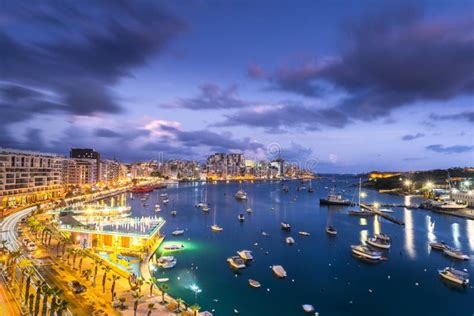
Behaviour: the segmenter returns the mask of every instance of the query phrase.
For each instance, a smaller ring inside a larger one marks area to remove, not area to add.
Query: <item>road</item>
[[[0,231],[2,232],[1,239],[8,241],[7,248],[14,251],[20,249],[21,243],[17,238],[16,231],[16,227],[20,220],[36,209],[36,207],[30,207],[23,210],[19,211],[4,218],[4,219],[0,226]]]

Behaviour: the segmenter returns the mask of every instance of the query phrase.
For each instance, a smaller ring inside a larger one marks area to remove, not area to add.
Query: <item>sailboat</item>
[[[209,208],[207,200],[207,185],[206,183],[205,190],[205,194],[203,206],[201,207],[202,211],[207,212],[209,212]]]
[[[211,226],[211,230],[215,232],[219,232],[223,231],[223,228],[217,225],[216,222],[216,209],[214,209],[214,214],[213,225]]]
[[[291,230],[291,228],[290,224],[286,222],[286,207],[285,205],[284,212],[284,221],[281,222],[281,226],[282,230],[289,231]]]
[[[349,210],[348,213],[349,215],[362,216],[374,216],[375,214],[374,212],[366,210],[363,210],[361,207],[361,192],[362,194],[361,187],[361,177],[359,180],[358,200],[358,204],[359,210]]]
[[[311,178],[308,191],[309,193],[313,193],[314,192],[314,188],[312,186],[312,180]]]

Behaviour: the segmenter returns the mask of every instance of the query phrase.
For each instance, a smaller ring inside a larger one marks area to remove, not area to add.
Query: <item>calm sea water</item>
[[[197,302],[203,309],[212,311],[217,315],[233,315],[235,308],[242,315],[304,315],[301,304],[312,304],[321,315],[472,315],[474,311],[474,288],[458,289],[440,280],[436,270],[449,266],[468,270],[474,279],[474,260],[461,262],[447,258],[442,253],[430,250],[429,241],[443,240],[474,256],[474,221],[435,214],[427,211],[395,208],[394,216],[405,221],[405,228],[377,217],[363,219],[347,215],[347,207],[319,206],[319,198],[327,195],[327,187],[331,187],[331,179],[312,181],[317,192],[296,191],[299,182],[284,183],[290,186],[290,193],[281,191],[282,184],[277,182],[243,183],[242,187],[249,195],[249,202],[239,202],[233,196],[239,188],[239,183],[207,184],[211,212],[207,214],[193,206],[203,199],[203,183],[180,184],[166,189],[170,198],[169,206],[163,206],[160,214],[168,221],[162,231],[167,236],[166,241],[185,244],[185,251],[172,253],[178,260],[177,266],[170,270],[157,272],[156,277],[169,277],[170,294],[193,304],[196,297],[190,286],[195,283],[202,291],[197,295]],[[386,254],[388,261],[373,264],[360,261],[351,256],[350,245],[362,242],[374,232],[383,232],[392,235],[392,247]],[[255,260],[246,269],[236,272],[229,267],[225,259],[242,249],[252,250]],[[383,194],[367,190],[368,196],[365,201],[387,203],[416,203],[416,199]],[[143,208],[138,197],[130,201],[135,216],[156,214],[153,209],[161,191],[155,191],[150,195],[149,206]],[[358,179],[350,177],[337,177],[336,182],[339,191],[345,190],[346,198],[351,198]],[[289,274],[286,279],[278,279],[273,276],[270,265],[281,264]],[[213,233],[211,229],[214,208],[218,224],[225,229],[220,233]],[[328,222],[337,228],[339,234],[332,238],[324,232]],[[280,230],[280,223],[286,216],[287,221],[293,226],[290,233]],[[248,278],[257,279],[263,286],[258,289],[249,287]],[[172,237],[171,232],[176,229],[186,229],[184,236]],[[284,242],[287,236],[295,237],[296,243],[290,247]],[[244,213],[246,218],[244,224],[237,220],[238,213]],[[301,230],[309,232],[312,236],[304,237],[297,234]],[[178,213],[175,218],[169,214],[174,206]],[[245,212],[247,207],[254,209],[252,215]],[[270,237],[261,236],[262,231],[270,232]]]

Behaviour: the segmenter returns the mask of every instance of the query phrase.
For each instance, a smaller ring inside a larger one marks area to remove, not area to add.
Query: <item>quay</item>
[[[376,214],[382,217],[399,225],[405,226],[404,225],[406,224],[404,222],[393,217],[387,214],[380,211],[374,207],[366,204],[360,203],[360,206],[365,209],[375,213]]]

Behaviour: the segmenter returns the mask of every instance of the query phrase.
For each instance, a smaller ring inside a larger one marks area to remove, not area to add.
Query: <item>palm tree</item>
[[[29,296],[29,303],[28,307],[29,307],[28,309],[31,316],[33,313],[33,302],[34,296],[35,295],[31,294]]]
[[[119,308],[122,310],[124,310],[126,308],[125,303],[126,299],[125,297],[121,297],[119,298],[120,306]]]
[[[34,316],[37,316],[39,312],[40,303],[42,294],[42,282],[38,280],[38,281],[35,282],[36,289],[35,298],[34,312]]]
[[[42,289],[43,295],[42,310],[41,315],[45,316],[47,313],[48,297],[53,294],[53,290],[44,282],[43,284],[43,288]]]
[[[133,295],[134,301],[134,316],[136,316],[137,311],[138,307],[138,304],[140,300],[143,296],[139,293],[137,292],[133,292],[132,297]]]
[[[162,284],[159,286],[160,292],[161,290],[162,299],[161,303],[164,304],[165,304],[165,296],[166,292],[169,288],[168,285],[164,284]]]
[[[77,255],[79,252],[80,251],[76,248],[74,248],[73,251],[73,269],[75,269],[76,263]]]
[[[180,298],[178,298],[176,299],[177,305],[177,311],[178,313],[181,312],[180,307],[182,306],[180,305],[184,303],[184,300]]]
[[[68,304],[69,303],[64,300],[62,298],[58,304],[57,309],[57,316],[62,316],[63,312],[67,309]]]
[[[157,283],[157,278],[152,276],[149,280],[146,281],[146,283],[150,285],[149,292],[149,293],[150,298],[153,294],[153,288],[155,284],[156,281]]]
[[[194,314],[194,316],[197,316],[198,313],[201,308],[199,305],[195,304],[190,307]]]
[[[62,237],[62,244],[63,242],[62,249],[62,256],[64,256],[67,243],[70,241],[70,236],[68,237]]]
[[[81,258],[80,257],[79,264],[79,268],[78,266],[79,272],[82,272],[82,268],[83,260],[86,256],[86,254],[82,251],[80,251],[79,254]]]
[[[112,277],[112,283],[111,290],[112,300],[114,300],[115,294],[115,287],[116,281],[120,279],[121,278],[117,275],[113,274]]]
[[[102,264],[102,260],[97,258],[95,258],[94,261],[95,265],[94,268],[94,272],[93,285],[95,288],[97,276],[99,264],[100,265]]]
[[[74,253],[74,249],[72,248],[68,248],[67,251],[67,261],[68,265],[71,265],[70,261],[71,257],[71,254]]]
[[[50,316],[54,316],[57,308],[57,305],[59,298],[63,291],[58,288],[53,288],[52,291],[51,295],[52,295],[50,312]]]
[[[150,303],[149,305],[148,303],[148,314],[146,315],[151,316],[152,311],[155,310],[156,310],[155,305],[154,303]]]
[[[9,264],[8,265],[9,269],[9,273],[11,276],[11,282],[16,281],[16,271],[17,259],[21,256],[21,252],[17,250],[18,251],[13,251],[9,253],[9,257],[8,260]]]
[[[103,293],[105,293],[105,287],[107,275],[111,270],[112,269],[108,266],[104,266],[103,265],[102,270],[104,270],[104,272],[102,280],[102,285]]]
[[[26,303],[29,297],[30,290],[31,280],[33,273],[33,271],[28,269],[26,273],[27,276],[25,288],[25,293],[24,298]]]

